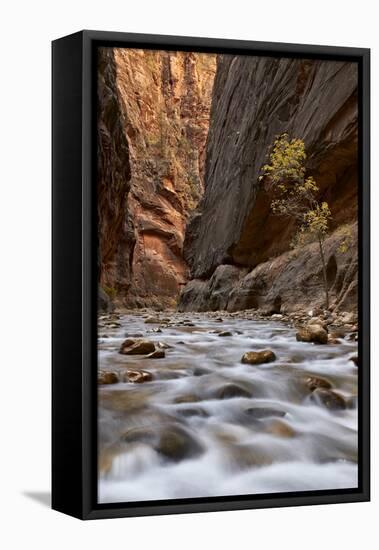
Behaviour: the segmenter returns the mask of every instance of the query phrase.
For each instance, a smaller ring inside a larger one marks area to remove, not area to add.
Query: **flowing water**
[[[346,339],[335,345],[317,345],[296,341],[294,329],[280,322],[251,320],[243,317],[224,316],[222,321],[210,314],[162,314],[163,323],[162,332],[155,332],[160,325],[146,324],[142,313],[120,315],[117,325],[100,323],[99,338],[99,368],[121,374],[127,369],[148,371],[154,378],[141,384],[121,383],[99,386],[99,502],[141,501],[145,500],[346,488],[357,487],[357,368],[349,358],[356,353],[357,344]],[[126,336],[139,336],[152,342],[168,345],[165,358],[156,359],[118,354],[120,345]],[[313,377],[327,380],[335,391],[345,399],[347,406],[343,409],[332,410],[313,398],[309,380]],[[260,365],[241,364],[241,357],[246,351],[270,349],[278,356],[275,362]],[[230,332],[231,336],[219,336],[220,330]]]

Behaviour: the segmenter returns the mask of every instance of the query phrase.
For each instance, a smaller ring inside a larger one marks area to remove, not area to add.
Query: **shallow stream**
[[[345,339],[335,345],[318,345],[296,341],[294,329],[280,322],[255,320],[221,315],[161,313],[161,324],[145,324],[146,313],[119,315],[116,323],[100,320],[99,339],[99,369],[121,374],[127,369],[148,371],[153,380],[138,384],[126,382],[99,386],[99,502],[114,502],[344,488],[357,487],[357,367],[349,358],[356,354],[357,343]],[[164,359],[151,359],[136,355],[121,355],[118,348],[128,336],[142,338],[166,346]],[[313,397],[314,378],[326,381],[345,400],[346,408],[330,408]],[[241,358],[244,352],[271,349],[277,358],[274,362],[258,365],[241,364]],[[233,334],[220,337],[220,331]]]

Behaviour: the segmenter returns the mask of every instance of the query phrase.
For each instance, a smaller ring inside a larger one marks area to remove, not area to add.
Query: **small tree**
[[[324,249],[324,242],[328,229],[328,223],[332,216],[327,202],[320,202],[316,199],[319,189],[314,179],[310,176],[306,177],[305,163],[306,157],[304,142],[300,139],[290,139],[286,133],[281,135],[275,140],[270,156],[270,163],[263,166],[262,173],[259,179],[264,181],[265,185],[274,194],[271,203],[271,210],[276,215],[294,219],[298,227],[298,237],[309,236],[318,241],[323,274],[326,309],[329,309],[329,298]],[[299,238],[300,242],[305,239]]]

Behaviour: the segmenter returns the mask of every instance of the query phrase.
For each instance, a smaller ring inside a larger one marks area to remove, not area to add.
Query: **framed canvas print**
[[[83,519],[360,501],[369,500],[369,50],[363,49],[85,31],[53,41],[53,508]]]

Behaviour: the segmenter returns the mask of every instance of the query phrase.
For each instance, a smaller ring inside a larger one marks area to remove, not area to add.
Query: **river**
[[[339,344],[318,345],[296,341],[294,328],[281,322],[249,319],[242,315],[164,312],[160,314],[161,324],[145,324],[147,312],[120,313],[117,318],[100,320],[99,337],[99,369],[117,373],[121,379],[126,369],[142,369],[151,374],[153,380],[138,384],[123,382],[99,386],[99,502],[103,503],[330,489],[357,487],[357,367],[349,358],[357,353],[357,343],[344,338]],[[136,355],[121,355],[118,350],[126,337],[141,337],[165,348],[165,358],[151,359]],[[345,401],[347,407],[329,408],[313,396],[313,384],[328,383]],[[243,364],[240,359],[246,351],[271,349],[278,358],[273,362],[260,365]]]

